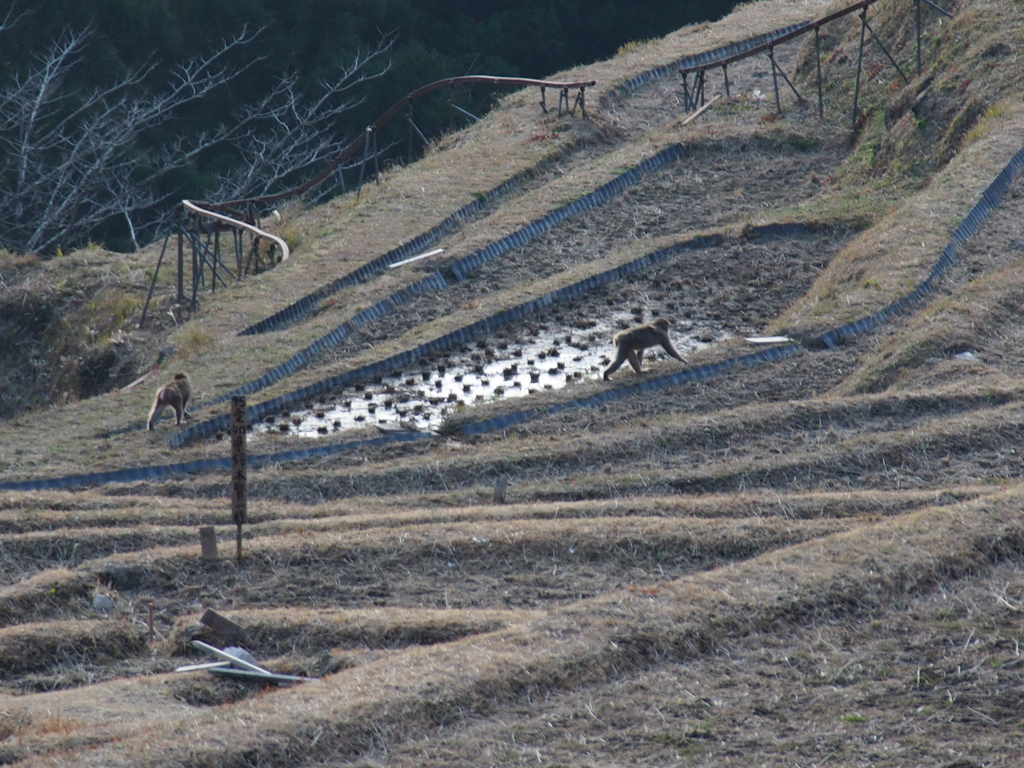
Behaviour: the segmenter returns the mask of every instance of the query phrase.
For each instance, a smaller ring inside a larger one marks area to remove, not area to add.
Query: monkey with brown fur
[[[669,321],[660,317],[650,323],[628,329],[615,334],[613,341],[617,349],[616,359],[604,370],[603,379],[607,380],[627,359],[637,374],[642,373],[642,361],[645,349],[661,345],[665,352],[680,361],[686,361],[675,348],[668,336]]]
[[[169,406],[174,410],[176,417],[176,425],[180,425],[185,415],[185,409],[191,393],[187,373],[177,373],[171,381],[160,388],[157,392],[148,419],[148,430],[153,431],[165,408]]]

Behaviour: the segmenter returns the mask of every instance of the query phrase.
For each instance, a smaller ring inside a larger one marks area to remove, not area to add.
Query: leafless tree
[[[244,29],[211,54],[175,67],[166,88],[154,94],[145,85],[156,69],[153,64],[123,76],[111,85],[83,94],[67,87],[68,76],[94,32],[67,32],[26,72],[0,84],[0,246],[12,251],[48,253],[86,241],[98,228],[119,218],[127,225],[134,243],[154,237],[176,194],[158,191],[169,173],[189,166],[210,150],[231,147],[243,162],[217,180],[217,188],[204,194],[211,201],[274,192],[322,165],[340,149],[339,117],[356,104],[355,87],[388,71],[386,62],[372,70],[368,65],[389,50],[393,38],[385,35],[374,48],[358,53],[332,82],[321,81],[319,95],[310,99],[299,90],[295,74],[282,76],[259,100],[230,115],[217,129],[194,136],[183,136],[155,151],[140,141],[144,133],[173,119],[187,105],[212,97],[259,59],[237,68],[226,64],[230,54],[259,36]],[[18,22],[10,15],[0,23],[0,37]]]

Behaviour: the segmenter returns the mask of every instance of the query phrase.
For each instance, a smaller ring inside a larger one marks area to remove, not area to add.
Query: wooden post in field
[[[215,631],[221,638],[227,642],[233,643],[242,639],[246,633],[242,626],[211,609],[207,609],[200,619],[201,623]]]
[[[506,503],[508,483],[509,479],[507,475],[501,475],[496,479],[493,496],[493,502],[502,504]]]
[[[203,526],[199,528],[199,535],[201,547],[202,559],[206,561],[216,562],[218,558],[217,538],[214,526]]]
[[[231,511],[232,521],[237,527],[237,562],[242,563],[242,527],[246,520],[247,488],[246,409],[246,398],[242,396],[231,396],[231,421],[230,425],[231,445]]]

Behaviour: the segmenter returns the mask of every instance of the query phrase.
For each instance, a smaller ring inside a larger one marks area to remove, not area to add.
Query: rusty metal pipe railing
[[[182,207],[196,214],[216,220],[235,228],[246,230],[258,237],[263,237],[272,241],[282,250],[282,260],[288,259],[290,252],[288,245],[283,239],[249,223],[235,219],[223,214],[212,211],[188,200],[182,200]]]
[[[465,84],[479,84],[490,85],[495,88],[503,86],[516,86],[539,87],[543,92],[545,88],[578,89],[581,93],[588,87],[596,85],[596,80],[564,82],[522,78],[471,75],[438,80],[414,90],[398,101],[355,139],[322,171],[301,185],[277,194],[252,198],[246,198],[218,203],[210,202],[199,203],[204,209],[221,211],[250,207],[265,207],[300,196],[322,183],[365,146],[368,139],[401,112],[406,109],[417,99],[442,88]],[[541,106],[547,112],[542,99]]]
[[[344,149],[319,173],[301,185],[277,194],[219,202],[197,202],[185,199],[179,205],[180,211],[185,212],[192,218],[196,231],[188,237],[192,246],[192,275],[190,315],[196,308],[198,286],[206,264],[211,265],[213,288],[221,277],[216,271],[220,250],[219,228],[230,228],[235,239],[235,253],[240,275],[248,273],[249,264],[254,257],[258,260],[258,240],[264,237],[280,249],[282,261],[289,258],[290,250],[283,239],[256,226],[258,211],[280,202],[301,196],[336,173],[340,174],[345,162],[362,149],[363,162],[360,168],[360,189],[368,156],[372,153],[376,169],[377,156],[376,138],[378,130],[404,110],[407,120],[425,144],[427,140],[411,120],[411,106],[415,100],[442,88],[452,88],[461,84],[484,84],[496,89],[502,86],[532,86],[541,88],[540,107],[547,113],[544,95],[546,88],[558,88],[568,103],[568,91],[574,88],[579,92],[576,101],[586,119],[584,94],[586,87],[596,85],[595,80],[566,82],[532,79],[475,75],[450,78],[433,82],[414,90],[397,102]],[[186,271],[184,252],[185,233],[183,224],[179,224],[178,241],[177,300],[180,306],[185,302],[184,276]],[[217,229],[212,250],[199,239],[200,218],[213,220]],[[246,231],[253,237],[248,260],[242,265],[240,236]],[[152,295],[152,284],[143,311],[142,326]],[[163,252],[157,266],[157,272],[163,259]]]
[[[857,125],[861,67],[863,59],[865,31],[869,33],[905,83],[910,81],[883,42],[867,22],[867,11],[877,0],[862,0],[814,20],[796,25],[794,29],[781,35],[773,36],[761,43],[727,55],[713,56],[708,60],[677,69],[683,80],[684,99],[688,109],[697,108],[697,89],[691,99],[687,85],[687,76],[694,72],[699,82],[708,69],[722,67],[727,95],[730,87],[727,72],[728,65],[766,51],[773,62],[773,81],[780,73],[800,101],[804,100],[786,74],[777,66],[772,52],[775,46],[799,37],[813,30],[815,37],[815,49],[817,56],[817,76],[819,117],[823,117],[823,100],[820,55],[820,28],[830,22],[859,11],[861,24],[856,83],[854,96],[853,127]],[[920,11],[922,2],[951,19],[953,15],[931,0],[915,0],[917,40],[917,70],[921,74],[921,24]],[[775,87],[777,109],[781,113],[777,81]],[[703,92],[699,98],[703,104]]]
[[[879,0],[861,0],[861,1],[799,26],[798,28],[753,47],[710,62],[692,65],[688,67],[679,69],[679,73],[689,73],[730,64],[767,51],[771,48],[801,36],[832,21],[855,12],[866,9]]]

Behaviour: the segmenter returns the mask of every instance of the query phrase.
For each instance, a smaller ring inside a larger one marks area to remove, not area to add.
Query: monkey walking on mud
[[[165,408],[169,406],[174,410],[176,417],[176,425],[180,425],[185,415],[185,410],[190,394],[190,386],[187,374],[183,373],[177,373],[171,382],[167,383],[157,391],[148,419],[148,430],[153,431]]]
[[[659,317],[650,323],[628,329],[615,334],[613,341],[617,350],[616,358],[604,371],[603,377],[606,381],[627,359],[637,374],[642,373],[642,361],[645,350],[650,347],[660,346],[671,356],[682,362],[686,362],[673,345],[668,335],[669,322],[664,318]]]

